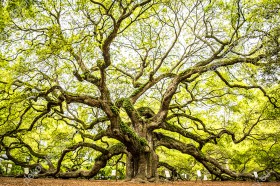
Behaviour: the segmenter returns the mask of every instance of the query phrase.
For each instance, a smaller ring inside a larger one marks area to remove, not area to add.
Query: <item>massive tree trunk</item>
[[[126,179],[128,180],[145,181],[156,181],[158,178],[157,170],[158,162],[158,157],[155,152],[156,151],[151,150],[150,152],[144,152],[134,155],[136,154],[132,155],[130,152],[127,156],[126,163]]]
[[[144,123],[140,124],[142,125],[136,124],[138,125],[133,125],[134,130],[138,137],[135,139],[138,140],[140,139],[145,141],[145,143],[142,142],[138,143],[140,145],[135,148],[135,146],[127,147],[128,155],[127,153],[126,166],[126,179],[138,182],[155,181],[159,180],[158,179],[157,169],[158,165],[158,156],[155,151],[155,146],[153,138],[152,131],[147,130],[147,125]]]
[[[130,118],[131,123],[120,122],[120,133],[116,132],[120,140],[125,144],[127,148],[126,171],[126,180],[134,180],[137,182],[153,181],[157,180],[157,175],[158,157],[155,152],[155,148],[152,130],[148,128],[148,119],[152,117],[154,113],[150,108],[146,107],[139,108],[136,110],[129,99],[124,99],[119,101],[118,105],[122,105],[125,110]]]

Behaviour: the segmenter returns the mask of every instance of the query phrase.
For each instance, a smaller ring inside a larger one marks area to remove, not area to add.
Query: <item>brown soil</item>
[[[144,183],[146,184],[135,183],[120,181],[106,181],[88,180],[84,180],[70,179],[66,180],[58,179],[40,179],[24,178],[26,179],[18,178],[1,178],[0,176],[0,186],[135,186],[140,185],[155,186],[211,186],[280,186],[280,182],[273,182],[267,183],[259,182],[261,183],[255,182],[240,182],[226,181],[222,182],[218,181],[213,182],[211,181],[202,181],[204,182],[199,181],[195,182],[196,181],[178,181],[174,182],[156,183]]]

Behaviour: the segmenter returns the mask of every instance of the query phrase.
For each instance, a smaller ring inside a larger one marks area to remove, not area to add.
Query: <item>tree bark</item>
[[[154,151],[153,150],[150,152],[142,152],[137,155],[128,154],[127,156],[126,163],[126,179],[129,180],[134,180],[138,182],[153,181],[159,180],[158,179],[157,169],[158,161],[158,157]]]
[[[141,134],[142,138],[145,136],[145,138],[147,142],[148,148],[147,146],[136,152],[134,151],[129,151],[128,147],[129,154],[127,154],[126,165],[126,179],[138,182],[154,181],[153,182],[158,180],[157,168],[158,166],[158,156],[155,151],[155,148],[153,143],[153,139],[151,134],[145,133],[148,135],[145,135],[143,133]]]

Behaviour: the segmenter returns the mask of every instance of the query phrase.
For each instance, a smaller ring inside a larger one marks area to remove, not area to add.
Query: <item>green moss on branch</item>
[[[134,97],[135,96],[143,90],[146,84],[144,84],[142,85],[133,92],[130,97]]]
[[[120,127],[121,131],[126,135],[127,135],[134,140],[138,142],[136,143],[139,143],[142,148],[140,149],[143,150],[144,150],[146,145],[147,147],[148,145],[148,144],[145,138],[141,137],[140,137],[126,124],[122,122],[121,121]]]
[[[119,108],[117,106],[113,105],[111,105],[110,108],[112,112],[116,115],[120,114],[119,113]]]

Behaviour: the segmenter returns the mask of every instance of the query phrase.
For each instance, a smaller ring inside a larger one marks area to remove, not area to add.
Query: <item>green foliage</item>
[[[96,62],[98,67],[102,69],[105,68],[105,64],[104,60],[100,59],[98,59],[97,62]]]
[[[279,49],[280,27],[279,0],[267,0],[251,1],[247,0],[187,1],[176,0],[152,1],[114,1],[110,0],[96,1],[83,0],[65,1],[1,0],[0,9],[0,130],[1,154],[9,149],[13,157],[23,163],[28,155],[32,158],[31,163],[39,163],[46,169],[51,168],[44,157],[49,157],[50,161],[56,167],[63,151],[80,143],[86,143],[89,147],[80,147],[66,153],[61,166],[61,175],[67,171],[90,170],[97,160],[107,162],[107,166],[99,171],[108,176],[117,160],[125,162],[123,155],[128,151],[143,153],[148,157],[155,150],[161,161],[168,162],[182,173],[190,173],[203,168],[202,159],[213,166],[208,158],[214,158],[221,166],[217,168],[229,166],[230,170],[241,174],[268,169],[279,171],[279,104]],[[158,132],[179,143],[175,144],[162,143],[154,132]],[[107,161],[108,151],[118,152],[127,148]],[[195,147],[193,151],[181,150],[190,146]],[[121,166],[120,175],[124,175],[124,166]],[[108,67],[105,61],[111,63]]]

